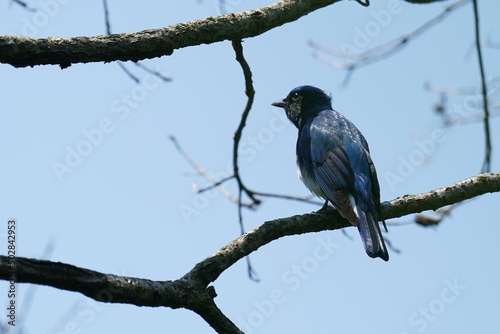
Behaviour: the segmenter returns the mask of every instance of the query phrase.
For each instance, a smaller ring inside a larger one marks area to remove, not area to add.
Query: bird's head
[[[273,106],[284,108],[287,116],[298,128],[310,117],[315,115],[323,110],[332,109],[331,104],[331,97],[320,89],[312,86],[300,86],[293,89],[286,98],[281,101],[272,103]]]

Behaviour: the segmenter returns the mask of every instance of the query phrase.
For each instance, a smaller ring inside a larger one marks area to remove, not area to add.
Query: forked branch
[[[7,256],[0,256],[0,279],[18,282],[46,285],[65,290],[79,292],[98,301],[114,303],[126,303],[141,306],[180,308],[187,308],[197,313],[219,333],[242,333],[223,313],[212,300],[216,297],[215,289],[208,285],[217,279],[220,274],[239,260],[266,244],[281,237],[305,233],[339,229],[350,226],[349,222],[342,218],[334,208],[327,208],[316,212],[269,221],[236,239],[196,265],[185,276],[173,281],[154,281],[146,279],[120,276],[106,274],[61,263],[16,257],[14,269],[10,267]],[[478,175],[446,187],[440,188],[421,194],[405,196],[383,204],[384,218],[389,219],[449,205],[487,193],[500,191],[500,172]]]

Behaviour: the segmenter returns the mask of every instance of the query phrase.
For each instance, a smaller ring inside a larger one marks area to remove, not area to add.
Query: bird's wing
[[[382,210],[380,204],[380,188],[376,171],[374,164],[371,158],[370,154],[367,154],[367,158],[369,166],[372,183],[372,193],[371,193],[377,214],[377,218],[381,220],[386,231],[387,231],[387,227],[384,219],[382,214]]]
[[[315,149],[312,156],[315,161],[314,173],[316,182],[327,197],[343,216],[349,220],[353,225],[357,225],[356,213],[353,209],[352,186],[353,173],[351,168],[348,164],[349,160],[345,151],[340,147],[327,151],[319,161],[315,159],[321,156],[314,154]]]
[[[356,154],[356,150],[350,150],[348,146],[352,144],[349,138],[343,138],[349,135],[346,131],[348,128],[345,123],[345,118],[332,113],[319,114],[314,120],[302,128],[301,134],[299,137],[298,148],[299,166],[301,165],[310,171],[310,175],[330,202],[338,209],[340,213],[354,225],[357,225],[357,217],[353,207],[353,200],[355,173],[352,168],[350,155]]]
[[[310,120],[302,127],[297,145],[297,154],[301,174],[305,174],[309,179],[306,184],[312,184],[316,193],[332,202],[342,216],[358,227],[366,251],[370,257],[380,257],[387,261],[388,255],[378,224],[378,219],[381,215],[379,201],[379,188],[374,166],[369,153],[367,144],[363,136],[353,124],[340,114],[331,110],[322,112]]]

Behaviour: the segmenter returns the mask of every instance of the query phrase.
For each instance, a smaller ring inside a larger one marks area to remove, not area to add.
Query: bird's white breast
[[[297,163],[297,172],[298,176],[301,180],[312,193],[317,196],[325,200],[327,200],[327,198],[323,191],[320,188],[316,182],[314,181],[312,176],[305,170],[303,171],[301,167],[298,163],[298,160]]]

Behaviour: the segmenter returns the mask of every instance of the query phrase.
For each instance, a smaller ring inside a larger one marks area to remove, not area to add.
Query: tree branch
[[[473,4],[475,33],[475,41],[478,59],[478,63],[480,71],[481,83],[481,89],[483,101],[483,106],[484,112],[483,119],[485,135],[485,156],[483,164],[481,171],[483,173],[490,171],[491,159],[491,140],[489,120],[489,115],[490,117],[488,98],[486,81],[481,46],[480,38],[479,17],[477,0],[472,0]]]
[[[28,5],[25,1],[19,0],[11,0],[11,3],[15,3],[19,5],[25,9],[26,10],[32,12],[36,12],[36,9]]]
[[[59,65],[64,68],[76,63],[123,61],[136,61],[144,59],[171,55],[174,50],[186,47],[229,40],[238,40],[259,35],[274,28],[293,21],[315,10],[332,4],[341,0],[312,0],[308,1],[294,0],[283,0],[259,9],[229,14],[181,23],[162,28],[146,30],[134,33],[125,33],[103,36],[66,38],[52,37],[39,39],[15,36],[0,36],[0,62],[10,64],[16,67],[22,67],[48,64]]]
[[[387,219],[399,217],[414,213],[418,213],[427,210],[436,210],[442,207],[460,202],[464,200],[488,193],[500,191],[500,172],[480,174],[449,186],[436,189],[428,192],[415,195],[407,195],[389,202],[382,203],[383,216]]]
[[[164,306],[174,308],[187,308],[199,314],[219,333],[242,333],[218,308],[213,301],[216,296],[215,289],[208,285],[218,278],[220,274],[240,259],[268,243],[284,236],[335,229],[351,226],[349,222],[340,216],[334,208],[326,208],[317,212],[269,221],[246,233],[196,265],[193,269],[181,278],[174,281],[153,281],[146,279],[110,275],[61,263],[22,258],[16,258],[15,269],[10,267],[7,256],[0,256],[0,279],[20,282],[46,285],[61,289],[78,292],[99,301],[115,303],[126,303],[141,306]],[[416,195],[410,195],[383,203],[382,208],[385,219],[394,218],[431,209],[435,209],[491,192],[500,192],[500,172],[478,175],[449,186]]]
[[[203,177],[208,181],[212,183],[211,187],[215,187],[219,192],[231,201],[235,203],[239,203],[239,205],[248,205],[242,203],[235,197],[224,187],[222,185],[223,181],[218,181],[212,176],[207,172],[206,172],[204,168],[193,160],[190,156],[181,146],[174,135],[169,135],[168,137],[172,142],[176,149],[191,166],[195,169],[197,173]],[[224,179],[224,181],[234,178],[234,174]],[[201,193],[201,192],[206,190],[207,188],[199,190],[197,193]],[[248,204],[249,206],[252,204]]]
[[[354,47],[350,50],[337,49],[328,47],[314,41],[309,41],[309,45],[315,49],[313,57],[320,61],[337,68],[344,69],[348,71],[344,80],[344,85],[347,84],[354,70],[382,60],[384,60],[402,50],[410,44],[409,42],[415,39],[426,32],[430,30],[433,26],[442,21],[454,11],[464,5],[468,4],[472,0],[461,0],[447,6],[440,14],[426,22],[414,30],[395,39],[383,43],[363,51],[355,51]],[[440,0],[429,0],[425,2],[442,1]],[[348,59],[345,61],[335,59],[341,58]]]
[[[221,313],[212,300],[216,295],[213,288],[200,285],[200,278],[190,279],[183,278],[173,281],[154,281],[146,279],[105,274],[63,263],[16,257],[15,272],[8,264],[8,257],[0,255],[0,279],[46,285],[65,290],[79,292],[95,300],[104,302],[133,304],[139,306],[149,306],[153,307],[164,306],[175,309],[183,307],[192,310],[201,316],[217,331],[221,333],[241,333],[234,324]]]
[[[242,40],[232,40],[232,46],[236,55],[236,60],[240,65],[243,71],[245,82],[245,93],[247,96],[247,101],[239,124],[233,138],[234,139],[233,152],[233,167],[234,173],[238,186],[238,218],[241,235],[245,233],[242,210],[243,204],[242,196],[243,192],[251,199],[250,208],[254,206],[258,205],[262,202],[255,197],[253,192],[246,187],[243,183],[239,172],[238,155],[241,137],[254,101],[255,91],[253,85],[251,69],[243,54]],[[258,282],[259,280],[251,264],[249,257],[246,256],[248,277],[252,280]]]
[[[245,84],[245,92],[247,96],[247,102],[243,111],[241,119],[233,137],[234,141],[233,150],[233,164],[234,174],[237,181],[240,192],[239,201],[239,212],[241,212],[241,202],[242,204],[241,193],[244,192],[252,200],[252,204],[256,205],[260,204],[260,200],[255,197],[253,192],[243,185],[239,171],[238,154],[239,146],[244,127],[246,126],[246,122],[253,104],[255,93],[252,78],[252,73],[249,65],[244,57],[242,44],[241,40],[234,40],[232,43],[236,55],[236,59],[242,68],[244,74]],[[242,228],[242,234],[244,231],[242,226]]]

